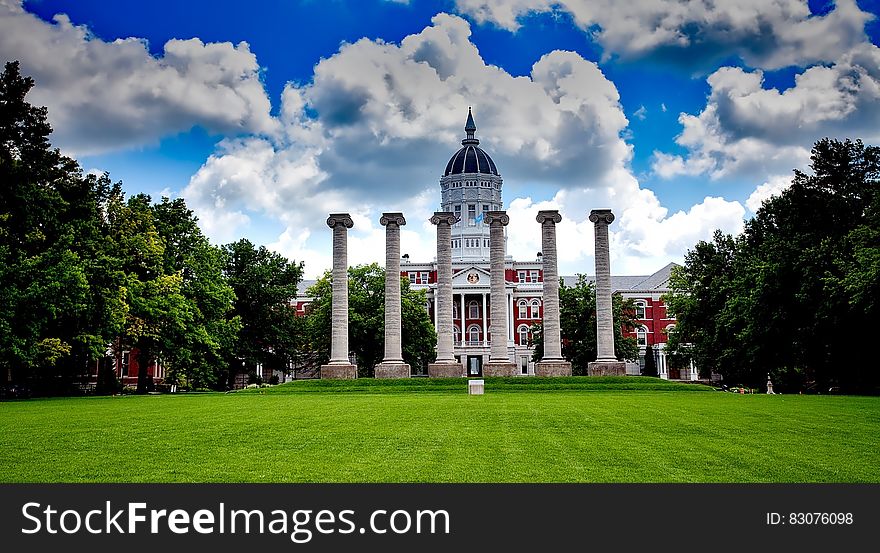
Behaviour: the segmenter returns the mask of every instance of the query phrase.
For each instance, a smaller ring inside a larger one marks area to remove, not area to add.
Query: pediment
[[[454,287],[465,287],[469,286],[478,287],[488,287],[490,284],[490,274],[488,270],[476,266],[472,266],[464,270],[460,271],[453,276],[452,283]]]

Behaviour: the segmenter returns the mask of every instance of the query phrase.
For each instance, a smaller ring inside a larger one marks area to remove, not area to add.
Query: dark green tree
[[[646,346],[644,361],[644,367],[642,371],[642,375],[655,377],[658,376],[656,362],[654,355],[654,351],[651,345]]]
[[[384,307],[385,271],[376,263],[349,268],[349,349],[356,354],[361,376],[369,377],[373,375],[374,368],[384,357]],[[404,360],[415,371],[435,359],[436,333],[426,309],[426,297],[424,291],[410,289],[408,278],[401,278],[402,351]],[[316,359],[320,364],[329,360],[330,350],[332,299],[331,276],[329,271],[306,292],[312,299],[310,311],[307,320],[310,348],[317,353]]]
[[[163,274],[181,276],[181,294],[187,304],[184,318],[176,325],[168,327],[161,337],[162,360],[167,364],[166,379],[173,382],[184,382],[194,388],[226,386],[221,380],[225,374],[225,362],[232,356],[237,335],[241,328],[240,318],[233,313],[234,292],[224,276],[225,256],[222,250],[211,245],[199,228],[193,212],[187,208],[184,199],[164,199],[153,207],[156,229],[163,243]]]
[[[667,302],[674,310],[679,322],[669,344],[672,351],[691,356],[703,373],[713,369],[731,383],[760,387],[768,374],[784,390],[810,385],[821,391],[835,385],[851,391],[877,391],[878,371],[868,364],[853,362],[853,329],[869,328],[876,319],[880,252],[878,216],[880,209],[880,149],[857,142],[825,139],[814,144],[811,160],[812,175],[796,171],[790,188],[764,202],[741,236],[734,238],[717,234],[712,243],[700,242],[687,256],[684,268],[673,273]]]
[[[235,296],[233,315],[240,318],[241,328],[226,360],[226,381],[230,386],[239,372],[255,373],[259,364],[286,371],[291,361],[302,348],[300,322],[296,320],[294,301],[297,295],[297,287],[302,277],[303,265],[292,261],[262,246],[257,247],[245,238],[223,247],[225,258],[225,274]]]
[[[587,364],[596,360],[597,354],[596,334],[597,330],[595,292],[595,285],[580,273],[575,284],[570,286],[563,281],[559,288],[561,334],[563,345],[562,349],[563,357],[572,363],[572,374],[577,375],[587,375]],[[634,329],[634,305],[631,300],[625,300],[618,294],[613,294],[612,300],[615,340],[615,354],[619,360],[635,360],[639,354],[635,338],[623,336],[624,329],[630,330]],[[543,355],[543,339],[541,329],[533,327],[532,343],[535,347],[532,360],[539,361]]]
[[[110,339],[120,327],[124,314],[121,285],[112,268],[112,253],[106,238],[106,205],[112,189],[108,178],[83,175],[78,164],[51,147],[48,139],[51,129],[46,120],[46,109],[30,105],[25,98],[34,83],[32,79],[21,76],[17,62],[9,62],[0,76],[0,370],[13,373],[13,380],[26,381],[42,392],[65,391],[70,383],[84,372],[89,361],[102,356]]]

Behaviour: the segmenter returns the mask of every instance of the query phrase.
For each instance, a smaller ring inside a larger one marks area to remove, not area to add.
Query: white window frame
[[[531,307],[530,311],[531,319],[540,319],[540,307],[541,301],[536,299],[531,301]]]
[[[518,303],[518,319],[529,319],[529,306],[527,300],[521,299]]]

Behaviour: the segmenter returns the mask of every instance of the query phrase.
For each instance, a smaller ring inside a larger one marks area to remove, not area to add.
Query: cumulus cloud
[[[747,207],[752,213],[756,213],[760,208],[765,200],[778,195],[786,189],[791,186],[792,177],[784,175],[772,176],[765,182],[760,185],[753,191],[745,202]]]
[[[709,0],[643,0],[622,2],[614,0],[456,0],[457,9],[480,22],[489,22],[513,31],[519,28],[522,17],[531,13],[562,12],[570,14],[576,24],[591,35],[605,50],[605,56],[618,56],[624,59],[651,57],[695,69],[706,69],[714,62],[736,55],[750,66],[768,69],[830,61],[857,44],[866,41],[864,27],[874,16],[860,10],[854,0],[838,0],[835,7],[823,15],[812,15],[805,0],[739,0],[735,2],[720,2]]]
[[[54,129],[53,143],[74,154],[89,154],[153,143],[163,136],[187,130],[197,125],[218,133],[273,133],[279,125],[270,115],[270,103],[260,79],[260,68],[247,43],[203,43],[200,39],[168,40],[160,57],[150,55],[145,41],[133,37],[108,42],[92,35],[87,27],[74,25],[66,15],[58,14],[48,23],[25,11],[18,0],[1,0],[0,5],[0,57],[21,61],[22,71],[35,79],[36,85],[29,95],[29,102],[49,107],[49,119]]]
[[[590,208],[611,206],[621,219],[613,231],[622,268],[648,272],[683,254],[690,236],[708,237],[718,223],[706,214],[721,214],[721,224],[733,228],[724,217],[736,210],[725,201],[707,200],[687,213],[668,216],[652,191],[642,189],[628,168],[632,150],[622,136],[628,124],[616,88],[595,64],[571,52],[554,51],[537,61],[528,76],[516,77],[485,62],[471,40],[469,23],[458,17],[439,13],[428,27],[397,44],[365,39],[342,45],[337,53],[317,64],[311,82],[285,87],[279,118],[283,127],[275,137],[247,137],[224,141],[181,192],[213,238],[226,241],[262,216],[284,223],[285,229],[271,247],[306,264],[306,273],[313,277],[329,267],[329,230],[324,223],[329,212],[351,212],[356,225],[349,233],[349,262],[384,262],[384,230],[377,222],[382,211],[403,211],[409,223],[402,231],[402,250],[415,261],[433,259],[435,228],[426,221],[439,204],[438,178],[461,138],[468,105],[473,105],[480,138],[505,178],[505,196],[510,211],[509,252],[517,258],[531,258],[540,248],[536,211],[546,207],[560,209],[565,217],[559,228],[561,268],[569,272],[592,272],[592,225],[587,219]],[[511,188],[526,190],[538,185],[558,192],[548,201],[512,196]],[[648,217],[656,235],[646,234],[627,219]]]
[[[784,91],[764,87],[763,72],[723,66],[707,78],[711,89],[705,108],[697,115],[683,113],[678,117],[683,129],[675,141],[688,151],[685,156],[656,152],[652,169],[662,177],[705,174],[718,178],[734,175],[762,176],[785,173],[808,164],[811,145],[822,137],[858,137],[872,142],[880,139],[880,48],[868,43],[852,48],[831,66],[814,66],[796,75],[794,86]]]

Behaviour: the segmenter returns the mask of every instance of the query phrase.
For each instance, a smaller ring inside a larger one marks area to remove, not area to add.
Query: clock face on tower
[[[475,272],[472,272],[468,274],[467,279],[468,283],[473,284],[475,284],[479,282],[480,278],[479,279],[479,274]]]

